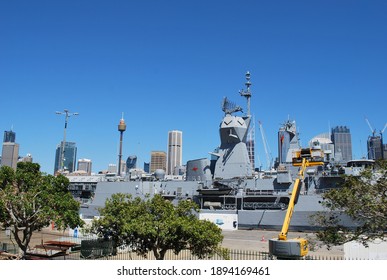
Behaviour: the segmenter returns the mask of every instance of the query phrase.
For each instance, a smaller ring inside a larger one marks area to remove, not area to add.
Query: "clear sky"
[[[124,134],[123,158],[135,154],[141,162],[149,162],[151,150],[167,150],[167,137],[170,130],[183,130],[183,161],[206,157],[219,143],[218,127],[223,115],[220,103],[225,96],[245,108],[245,100],[237,92],[244,87],[246,70],[251,72],[252,92],[251,109],[256,121],[256,144],[258,156],[265,167],[265,155],[257,121],[261,121],[273,157],[277,156],[277,132],[281,124],[289,118],[297,121],[302,145],[306,146],[312,137],[338,125],[351,128],[354,159],[365,155],[367,137],[372,133],[364,118],[379,132],[387,122],[387,1],[331,0],[297,1],[221,0],[205,1],[199,0],[177,1],[143,0],[139,1],[77,0],[17,0],[9,1],[1,0],[0,5],[0,132],[13,128],[16,133],[16,142],[20,144],[20,155],[32,154],[34,161],[40,163],[43,171],[53,174],[56,147],[63,138],[64,117],[54,113],[66,109],[80,114],[69,118],[66,139],[77,143],[78,151],[77,158],[88,158],[92,160],[94,173],[107,168],[108,164],[117,162],[119,142],[118,124],[123,113],[128,128]]]

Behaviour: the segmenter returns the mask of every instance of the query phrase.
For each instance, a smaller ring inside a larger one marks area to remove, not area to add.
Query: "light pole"
[[[64,134],[62,144],[61,151],[59,159],[60,161],[58,165],[60,168],[61,172],[64,172],[64,157],[66,137],[66,131],[69,117],[73,115],[75,116],[80,114],[76,113],[70,113],[69,110],[66,109],[62,112],[56,111],[56,114],[61,115],[65,115],[65,119]]]

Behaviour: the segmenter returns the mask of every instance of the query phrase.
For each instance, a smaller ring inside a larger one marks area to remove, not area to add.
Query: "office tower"
[[[126,164],[127,174],[130,169],[134,169],[136,168],[137,160],[137,156],[133,155],[132,155],[128,157],[126,161]]]
[[[158,169],[162,169],[162,170],[166,171],[166,152],[162,151],[152,151],[151,153],[150,172],[151,173]]]
[[[144,172],[149,173],[150,173],[150,163],[144,162],[143,168],[144,170]]]
[[[109,163],[107,172],[110,173],[115,173],[113,174],[117,173],[117,164],[110,164]]]
[[[383,146],[382,139],[380,136],[376,136],[374,135],[369,137],[367,141],[367,149],[368,159],[371,159],[376,160],[384,158],[383,150]]]
[[[178,167],[182,165],[182,132],[180,131],[174,130],[168,132],[168,148],[167,169],[167,175],[176,175],[178,174],[174,174],[175,167]]]
[[[64,149],[64,154],[63,163],[61,161],[61,157],[63,145],[63,141],[61,141],[61,143],[57,145],[56,152],[55,161],[54,174],[58,172],[59,171],[68,172],[70,173],[75,171],[76,163],[76,158],[77,150],[76,143],[74,142],[65,142]],[[63,168],[62,169],[62,164],[63,164]]]
[[[92,161],[89,159],[82,158],[84,159],[78,159],[78,171],[85,171],[88,176],[90,176],[92,171]]]
[[[337,126],[331,130],[331,139],[334,145],[334,153],[337,158],[337,155],[341,153],[342,155],[342,160],[345,162],[352,160],[352,146],[350,129],[345,126]]]
[[[15,131],[14,133],[11,129],[11,131],[4,131],[4,138],[3,142],[8,142],[15,143],[16,136]]]
[[[5,142],[3,143],[2,152],[1,165],[3,166],[7,166],[12,167],[15,171],[16,169],[18,160],[19,152],[19,144],[10,142]]]
[[[4,134],[4,139],[2,148],[1,165],[3,166],[7,166],[11,167],[16,170],[18,158],[19,156],[19,144],[15,143],[16,136],[15,132],[11,131],[5,131]]]

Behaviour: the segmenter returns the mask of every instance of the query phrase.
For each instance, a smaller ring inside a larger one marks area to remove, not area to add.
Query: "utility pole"
[[[74,115],[75,116],[80,114],[76,113],[70,113],[69,110],[66,109],[62,112],[56,111],[56,114],[61,115],[65,115],[65,119],[64,134],[62,144],[61,151],[59,159],[60,161],[58,165],[59,167],[60,165],[60,171],[63,172],[64,172],[64,159],[65,161],[64,155],[65,151],[66,135],[66,131],[69,117]]]

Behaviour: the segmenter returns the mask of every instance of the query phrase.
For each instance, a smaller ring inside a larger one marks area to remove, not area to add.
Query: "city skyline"
[[[352,160],[352,145],[350,128],[344,125],[340,125],[333,128],[328,132],[322,133],[311,138],[308,145],[302,147],[311,147],[314,140],[327,139],[334,141],[332,143],[335,150],[334,154],[339,153],[344,161]],[[71,172],[75,172],[79,170],[85,170],[85,167],[79,168],[80,162],[89,162],[88,174],[108,171],[115,172],[110,169],[114,166],[118,169],[118,165],[115,163],[108,163],[105,169],[93,170],[91,167],[92,160],[83,158],[76,160],[77,148],[75,142],[66,141],[65,155],[65,161],[67,164],[64,169]],[[144,164],[148,162],[151,163],[153,157],[157,159],[157,163],[158,169],[165,169],[167,175],[168,163],[168,155],[173,153],[170,144],[165,150],[155,151],[149,151],[149,160],[138,164],[140,169],[143,163]],[[11,142],[15,140],[16,132],[12,131],[4,131],[3,154],[4,152],[4,144],[16,144],[17,146],[17,151],[15,157],[22,161],[28,158],[32,162],[32,155],[28,154],[23,158],[19,153],[19,144],[13,143]],[[370,149],[377,149],[373,146],[369,144],[371,140],[380,144],[380,135],[373,134],[368,136],[367,140],[366,155],[361,158],[372,159],[373,155],[377,158],[381,158],[380,151],[378,149],[378,154],[370,155]],[[168,132],[168,141],[182,143],[182,131],[173,130]],[[277,156],[274,156],[272,165],[276,159],[280,163],[286,162],[285,160],[281,160],[279,151],[283,149],[281,143],[284,143],[281,132],[283,128],[280,128],[278,132],[278,147]],[[61,149],[63,141],[62,141],[57,146],[55,156],[54,173],[59,169]],[[137,163],[137,155],[127,155],[127,161],[122,160],[122,173],[126,169],[126,165],[130,157],[134,157]],[[164,154],[164,159],[162,164],[158,154]],[[258,162],[257,168],[261,168],[264,166],[262,162]],[[385,154],[387,150],[387,143],[383,143]],[[173,135],[181,139],[170,140]],[[14,167],[16,167],[17,160],[14,160]],[[181,149],[180,156],[182,156],[182,145],[179,148]],[[188,159],[187,161],[200,159],[196,158],[194,159]],[[253,141],[248,139],[247,145],[251,145],[248,141]],[[186,165],[186,162],[182,162],[181,165]],[[8,143],[5,140],[12,140]],[[334,136],[336,132],[338,135]],[[335,145],[335,138],[337,143]],[[289,149],[288,145],[285,146]],[[156,157],[153,156],[157,153]],[[181,134],[179,136],[175,134]],[[10,165],[8,163],[4,165]],[[293,121],[289,123],[294,123]]]
[[[184,133],[183,164],[192,159],[205,158],[220,144],[218,128],[223,115],[220,107],[224,96],[246,109],[245,100],[238,93],[244,87],[246,70],[251,73],[251,112],[257,125],[260,120],[274,158],[276,153],[278,128],[288,119],[297,121],[302,146],[307,146],[310,139],[337,126],[346,126],[351,129],[353,159],[367,157],[367,139],[371,133],[366,118],[378,134],[386,124],[387,82],[387,32],[387,3],[383,1],[281,1],[265,2],[248,0],[236,1],[167,1],[168,5],[157,1],[147,0],[138,2],[124,1],[32,1],[19,0],[0,2],[0,37],[0,96],[5,105],[1,108],[0,129],[16,131],[19,145],[19,155],[31,154],[43,171],[52,174],[55,158],[53,152],[63,137],[63,118],[56,115],[56,111],[68,110],[79,113],[78,117],[69,119],[66,141],[77,143],[78,157],[92,159],[94,172],[105,170],[109,164],[118,162],[119,144],[117,122],[124,112],[127,127],[123,142],[122,156],[136,155],[139,168],[150,159],[151,151],[167,150],[167,132],[176,128]],[[257,129],[255,146],[256,162],[266,157]]]

